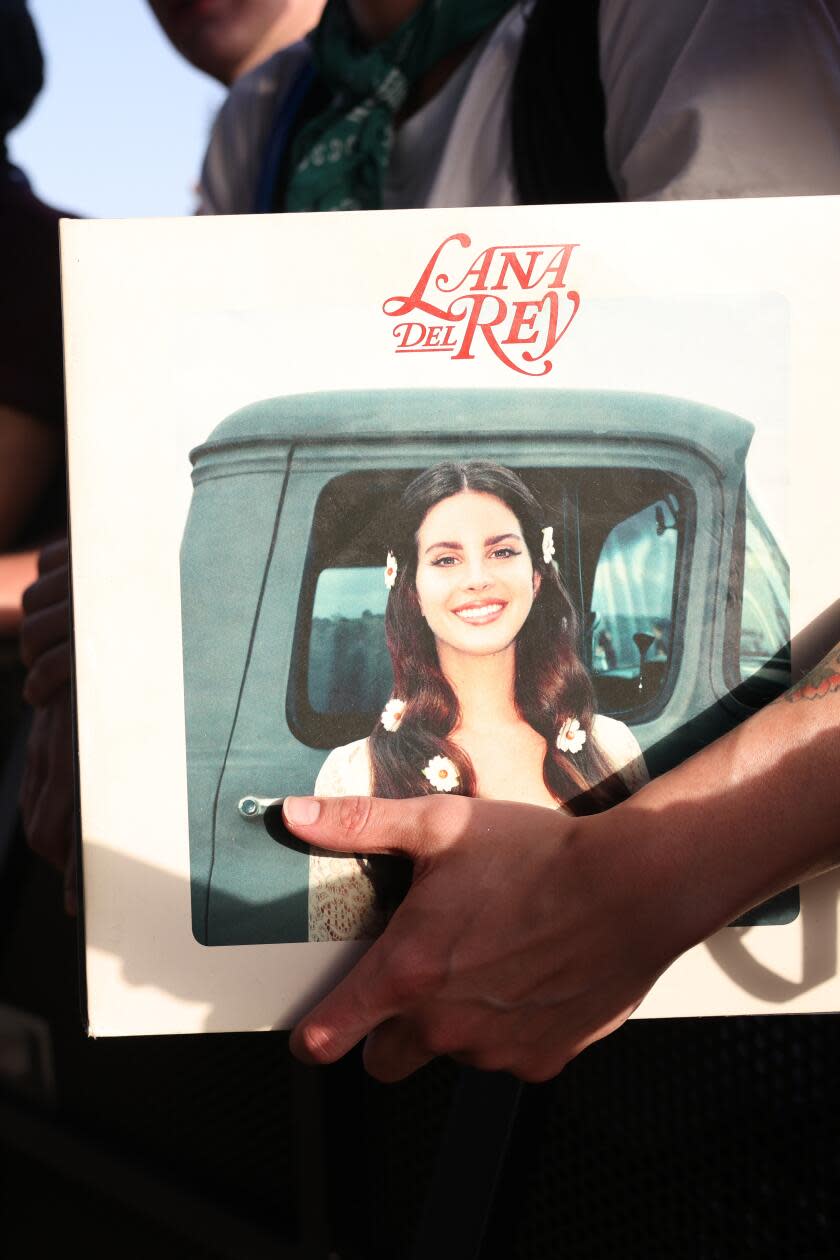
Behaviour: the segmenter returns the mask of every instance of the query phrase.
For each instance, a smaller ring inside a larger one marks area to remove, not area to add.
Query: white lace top
[[[309,873],[309,941],[321,941],[374,938],[385,924],[375,902],[372,884],[358,859],[352,855],[319,853],[310,856]],[[314,789],[315,796],[332,797],[370,794],[372,789],[372,770],[367,738],[335,749],[328,756],[317,777]],[[591,733],[604,757],[621,776],[632,793],[649,781],[640,747],[632,732],[623,722],[597,714],[592,722]]]

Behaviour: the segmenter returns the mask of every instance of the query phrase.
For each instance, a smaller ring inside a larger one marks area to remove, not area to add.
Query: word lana
[[[400,320],[393,329],[397,353],[449,353],[453,360],[474,360],[476,347],[485,344],[505,366],[530,376],[545,376],[554,366],[549,357],[568,330],[580,307],[580,293],[566,287],[566,274],[576,245],[501,245],[486,247],[467,263],[457,251],[471,249],[471,238],[465,234],[454,234],[446,238],[433,253],[410,295],[388,297],[382,308],[386,315]]]

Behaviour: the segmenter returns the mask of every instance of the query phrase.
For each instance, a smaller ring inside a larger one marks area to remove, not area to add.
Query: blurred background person
[[[7,638],[17,634],[22,590],[35,578],[35,545],[66,525],[62,468],[64,413],[58,241],[58,220],[64,212],[45,205],[34,193],[25,174],[9,161],[7,138],[26,116],[43,86],[43,62],[37,36],[23,0],[0,0],[0,274],[3,278],[0,305],[0,634]]]
[[[202,175],[202,207],[212,213],[469,206],[827,194],[838,188],[836,1],[790,4],[775,0],[687,0],[664,6],[651,0],[584,0],[568,7],[551,0],[440,0],[331,0],[308,42],[276,54],[234,87],[217,118]]]
[[[58,222],[63,212],[46,205],[36,195],[23,171],[9,161],[8,135],[24,120],[44,84],[44,66],[38,39],[24,0],[0,0],[0,325],[0,876],[11,853],[15,827],[13,786],[22,761],[25,732],[21,691],[23,676],[17,642],[22,612],[22,592],[37,576],[37,547],[66,530],[64,463],[64,410],[58,237]],[[56,695],[64,709],[69,707],[68,660],[63,681],[57,683]],[[57,618],[66,629],[67,609],[65,593],[59,592]]]
[[[149,5],[171,43],[192,65],[229,87],[243,74],[252,69],[280,49],[299,40],[317,24],[325,0],[219,0],[210,4],[189,0],[148,0]]]

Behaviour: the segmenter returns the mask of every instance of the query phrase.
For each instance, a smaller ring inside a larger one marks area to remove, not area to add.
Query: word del
[[[490,245],[473,257],[469,235],[451,234],[435,249],[410,295],[389,297],[383,304],[383,313],[399,321],[393,328],[397,353],[447,353],[455,360],[470,360],[486,347],[507,367],[529,376],[544,376],[553,369],[551,355],[570,327],[580,307],[580,293],[566,287],[566,275],[576,245]]]

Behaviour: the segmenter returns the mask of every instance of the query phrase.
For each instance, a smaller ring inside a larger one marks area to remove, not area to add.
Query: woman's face
[[[528,615],[540,584],[522,535],[520,523],[509,507],[493,495],[464,491],[439,502],[426,515],[417,534],[418,551],[416,585],[420,608],[439,646],[443,644],[457,651],[473,655],[484,655],[500,652],[514,642]]]

